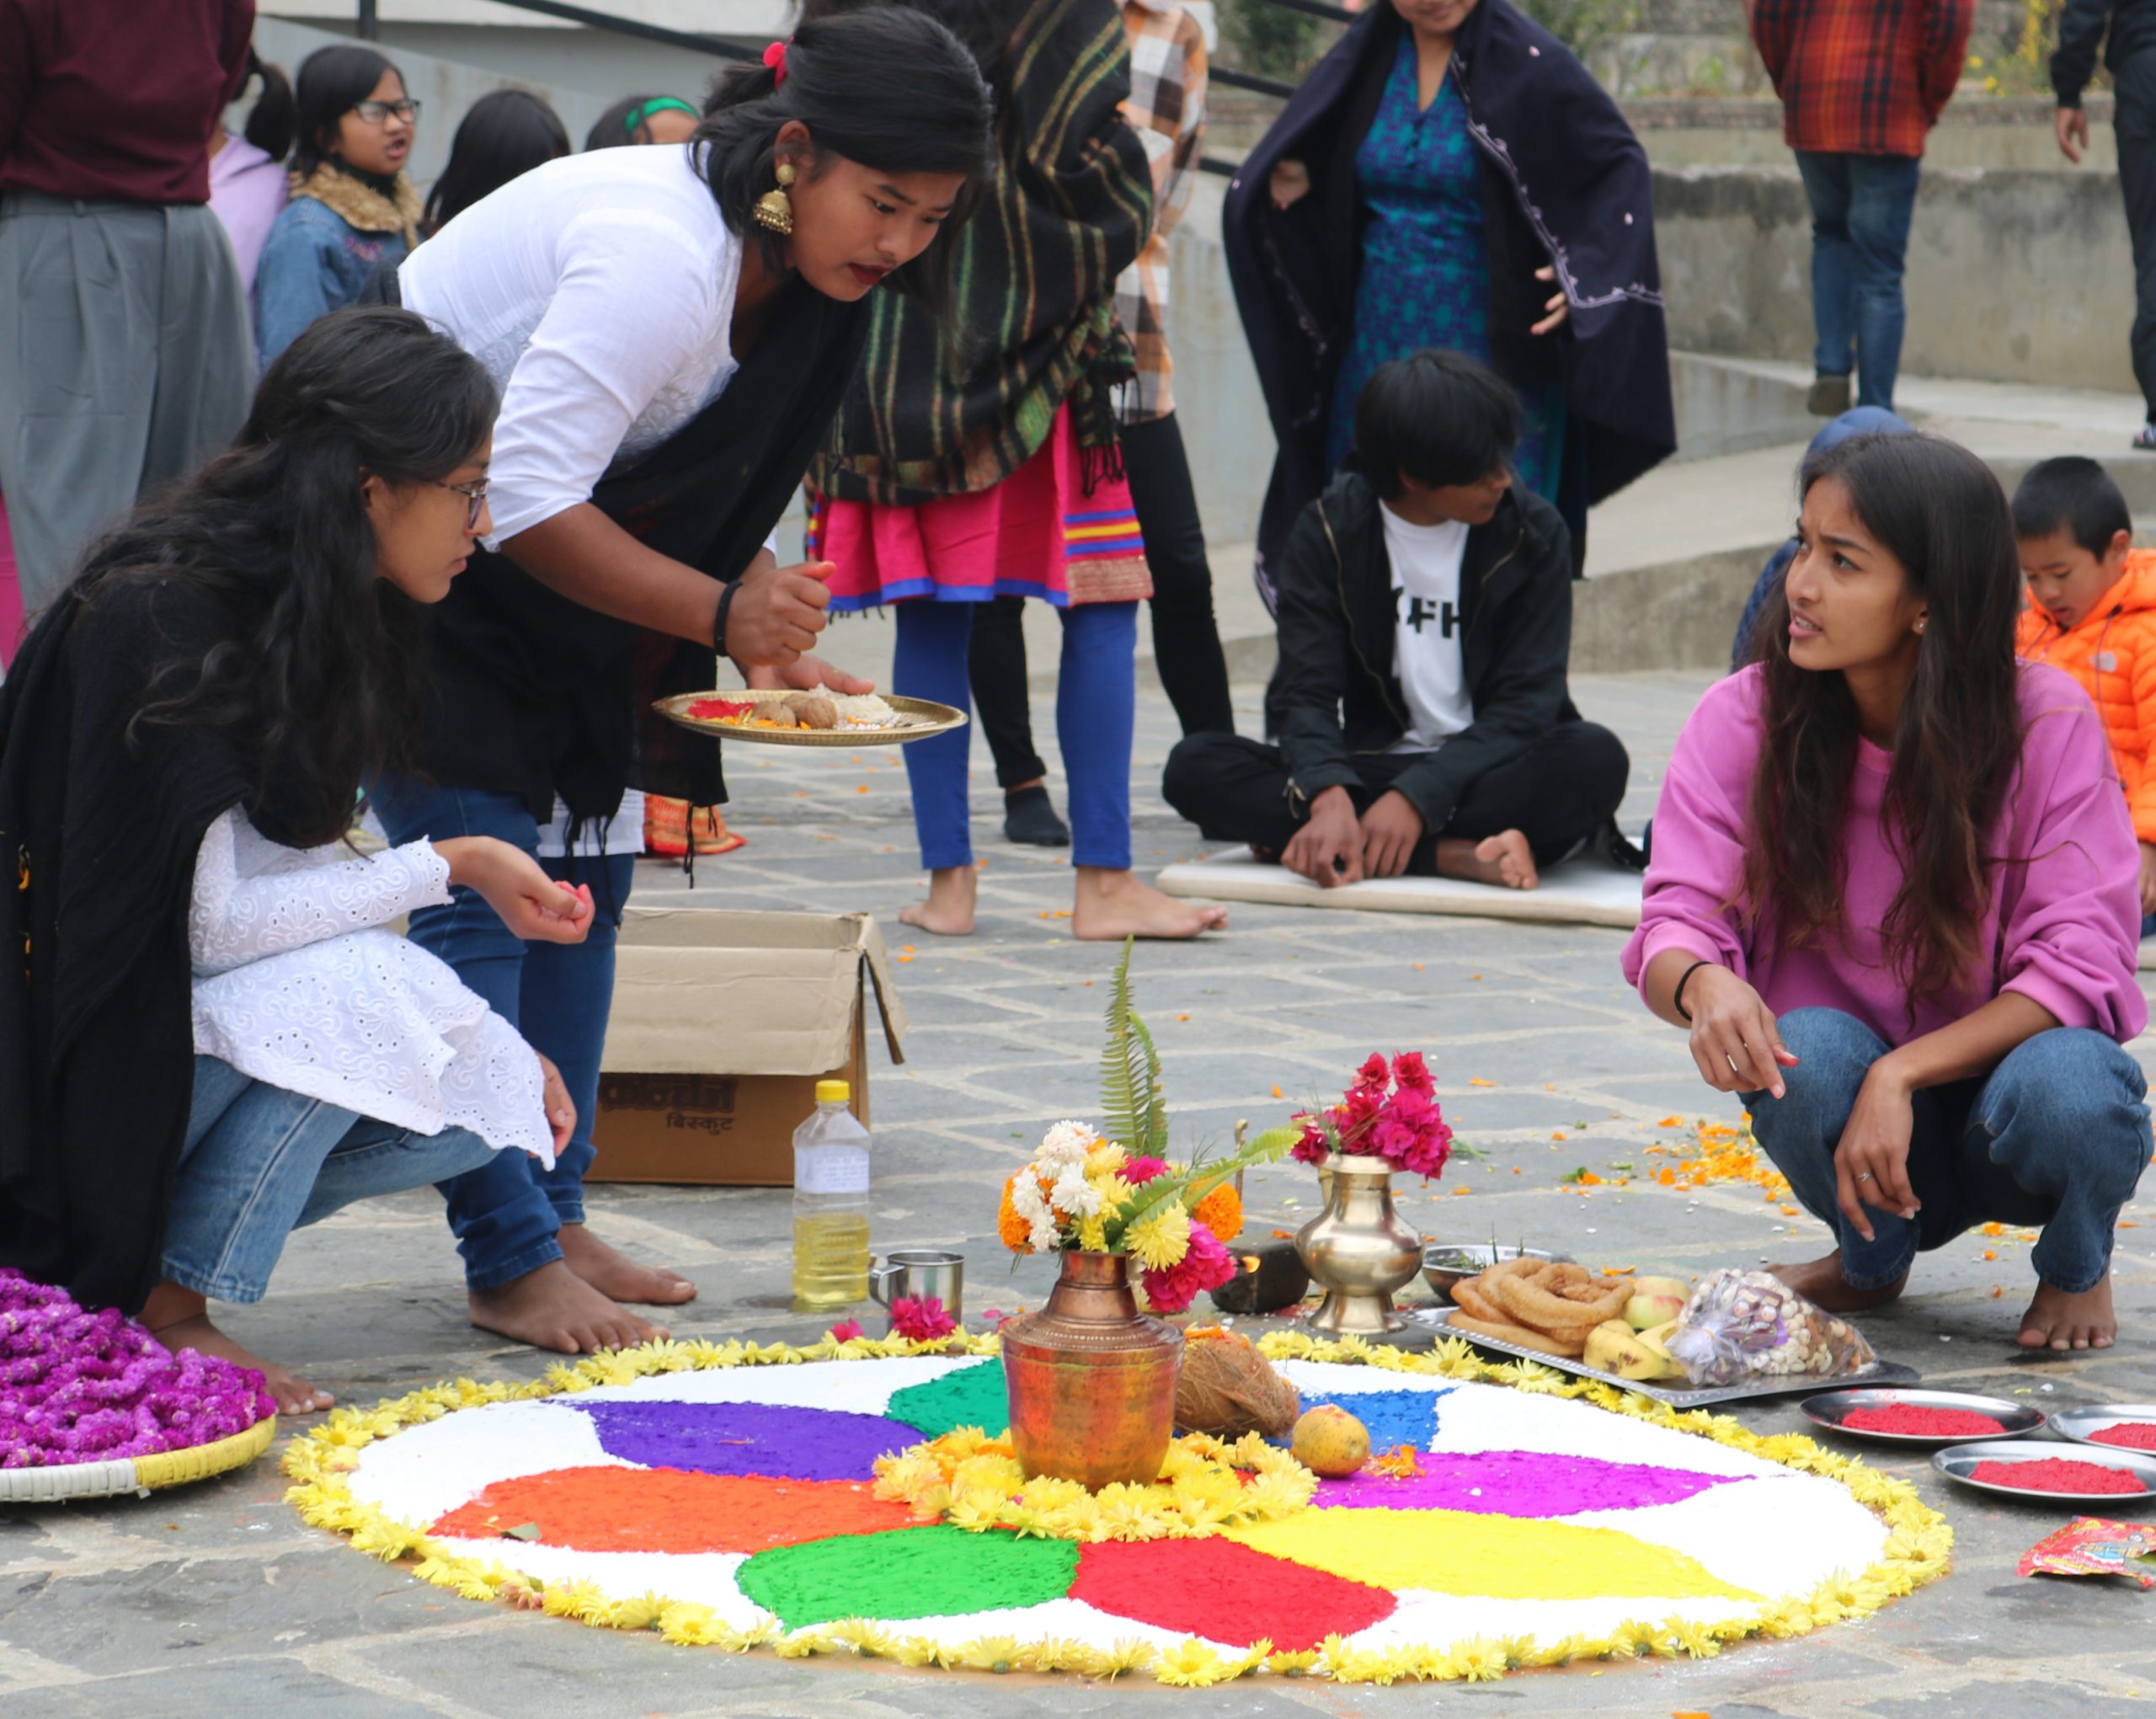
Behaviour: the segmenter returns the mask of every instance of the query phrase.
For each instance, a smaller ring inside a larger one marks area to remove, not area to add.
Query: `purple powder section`
[[[1521,1518],[1558,1518],[1595,1511],[1631,1509],[1677,1503],[1737,1477],[1569,1455],[1519,1451],[1490,1451],[1473,1453],[1418,1453],[1421,1474],[1412,1480],[1372,1473],[1320,1481],[1313,1503],[1320,1508],[1436,1508]]]
[[[888,1418],[860,1413],[766,1404],[617,1401],[572,1405],[595,1422],[601,1446],[608,1455],[634,1464],[720,1475],[819,1481],[870,1481],[875,1456],[903,1450],[921,1439],[915,1429]]]

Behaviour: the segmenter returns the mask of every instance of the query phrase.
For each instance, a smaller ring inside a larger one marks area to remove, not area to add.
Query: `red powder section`
[[[730,701],[718,697],[693,701],[687,707],[687,713],[692,718],[699,719],[723,719],[737,718],[754,709],[754,701]]]
[[[431,1533],[484,1541],[527,1524],[536,1528],[538,1543],[588,1551],[680,1553],[754,1552],[841,1535],[873,1534],[913,1525],[907,1505],[875,1501],[867,1484],[848,1481],[783,1481],[660,1469],[594,1466],[557,1470],[494,1483],[467,1503],[440,1517]]]
[[[1972,1480],[2031,1492],[2084,1494],[2145,1494],[2148,1490],[2137,1477],[2128,1472],[2090,1462],[2050,1459],[2039,1460],[1988,1460],[1978,1464],[1970,1474]]]
[[[2004,1424],[1993,1417],[1967,1410],[1901,1404],[1881,1408],[1858,1408],[1845,1416],[1842,1423],[1848,1430],[1915,1436],[1947,1438],[1975,1438],[2004,1433]]]
[[[1070,1597],[1118,1617],[1241,1647],[1266,1637],[1281,1652],[1316,1649],[1330,1632],[1347,1636],[1388,1616],[1397,1604],[1391,1593],[1260,1552],[1223,1538],[1135,1543],[1105,1542],[1082,1545]]]
[[[2092,1443],[2142,1451],[2156,1452],[2156,1423],[2120,1423],[2089,1435]]]

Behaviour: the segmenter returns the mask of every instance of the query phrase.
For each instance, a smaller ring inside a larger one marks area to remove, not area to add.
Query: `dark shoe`
[[[2145,422],[2136,433],[2131,443],[2132,448],[2136,451],[2156,451],[2156,419]]]
[[[1054,809],[1045,787],[1038,785],[1006,793],[1005,838],[1014,843],[1049,847],[1068,847],[1071,841],[1071,831]]]
[[[1589,838],[1588,851],[1595,857],[1625,871],[1636,873],[1645,873],[1648,863],[1648,854],[1643,846],[1635,845],[1624,835],[1614,818]]]
[[[1817,375],[1807,396],[1807,409],[1812,415],[1830,419],[1838,417],[1850,409],[1852,395],[1851,379],[1848,374],[1837,375],[1821,373]]]

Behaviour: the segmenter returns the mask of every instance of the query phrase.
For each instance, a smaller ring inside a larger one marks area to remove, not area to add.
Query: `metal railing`
[[[760,59],[760,51],[726,39],[627,19],[559,0],[494,0],[495,4],[547,16],[600,31],[621,35],[714,57],[749,62]],[[1278,79],[1215,66],[1208,72],[1211,82],[1283,101],[1293,96],[1297,86]],[[1264,0],[1267,3],[1343,25],[1353,23],[1357,14],[1325,0]],[[379,40],[378,0],[356,0],[356,31],[361,40]],[[1232,177],[1239,164],[1207,155],[1198,163],[1203,171]]]

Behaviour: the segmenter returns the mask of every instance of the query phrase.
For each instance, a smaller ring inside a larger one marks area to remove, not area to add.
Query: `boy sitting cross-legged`
[[[1566,526],[1551,505],[1513,483],[1508,462],[1519,435],[1519,407],[1508,386],[1482,366],[1453,352],[1426,350],[1385,366],[1369,381],[1355,407],[1355,450],[1342,472],[1294,526],[1278,565],[1278,667],[1267,696],[1267,718],[1277,746],[1227,734],[1193,734],[1174,748],[1162,785],[1168,803],[1214,837],[1241,841],[1325,887],[1414,872],[1533,889],[1544,867],[1614,830],[1630,764],[1615,735],[1579,718],[1567,690],[1573,556]]]
[[[2015,492],[2011,509],[2031,605],[2019,619],[2016,654],[2062,669],[2084,686],[2101,718],[2139,844],[2138,884],[2144,937],[2156,928],[2156,552],[2131,548],[2131,515],[2118,486],[2097,461],[2084,456],[2061,456],[2032,467]]]

